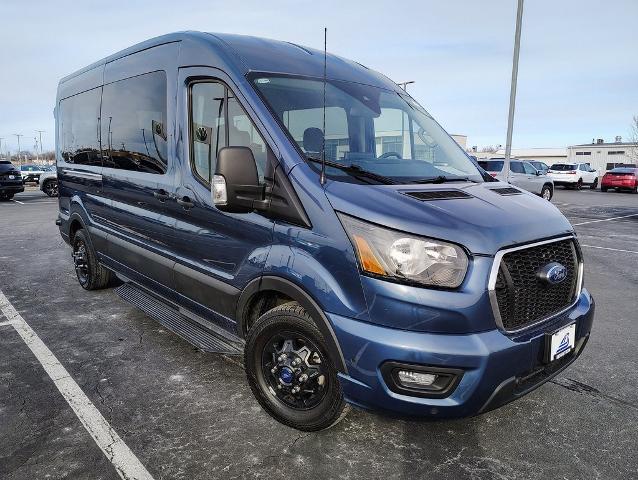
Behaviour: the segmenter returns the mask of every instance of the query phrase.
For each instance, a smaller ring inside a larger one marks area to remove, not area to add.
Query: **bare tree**
[[[493,146],[492,145],[488,146],[482,147],[480,151],[483,153],[495,153],[498,151],[500,146]]]

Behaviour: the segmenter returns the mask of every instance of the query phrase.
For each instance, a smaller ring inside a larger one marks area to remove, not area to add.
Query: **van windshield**
[[[327,80],[325,91],[325,130],[323,126],[324,88],[323,79],[266,74],[252,74],[250,80],[303,153],[310,159],[321,159],[325,131],[325,157],[327,161],[355,167],[355,171],[364,170],[400,183],[427,181],[431,179],[467,179],[477,182],[484,181],[481,173],[458,145],[426,111],[409,96],[388,90],[350,82]],[[355,181],[356,176],[338,168],[328,167],[325,172],[333,179]]]

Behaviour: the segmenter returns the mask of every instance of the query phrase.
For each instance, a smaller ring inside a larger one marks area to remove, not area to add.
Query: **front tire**
[[[96,254],[93,248],[88,235],[85,230],[81,229],[75,233],[72,243],[72,255],[77,278],[81,286],[86,290],[95,290],[107,287],[113,278],[113,273],[98,263]]]
[[[42,187],[42,191],[50,197],[57,197],[58,195],[58,184],[57,180],[47,180],[49,181],[45,181],[44,185]]]
[[[603,192],[607,192],[608,188],[606,187],[602,187],[601,185],[601,191]]]
[[[576,184],[575,187],[576,190],[581,190],[583,185],[583,183],[582,179],[579,179]]]
[[[260,317],[248,332],[244,356],[245,370],[251,390],[262,407],[276,420],[288,426],[304,431],[316,431],[328,428],[339,422],[347,413],[349,409],[345,401],[335,366],[328,355],[323,336],[308,313],[297,302],[290,302],[272,309]]]

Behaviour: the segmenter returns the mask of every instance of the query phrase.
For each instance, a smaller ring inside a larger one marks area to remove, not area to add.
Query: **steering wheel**
[[[402,159],[402,157],[399,153],[395,152],[385,152],[387,153],[383,153],[380,157],[377,158],[382,159],[393,157],[395,157],[399,159]]]

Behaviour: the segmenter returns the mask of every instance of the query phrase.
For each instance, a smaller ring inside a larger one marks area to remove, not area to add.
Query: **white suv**
[[[554,185],[552,179],[535,168],[530,162],[513,159],[510,160],[510,172],[507,181],[502,172],[504,164],[504,159],[500,158],[492,158],[488,160],[478,160],[479,165],[491,175],[501,181],[505,181],[518,187],[536,194],[549,201],[553,197]]]
[[[551,165],[547,175],[552,178],[555,185],[562,185],[566,187],[572,187],[580,190],[583,185],[589,185],[592,190],[597,188],[598,184],[598,172],[587,163],[559,163]]]

